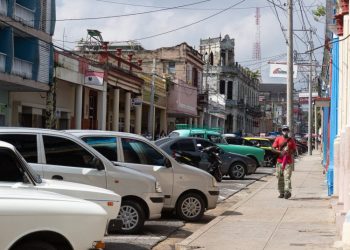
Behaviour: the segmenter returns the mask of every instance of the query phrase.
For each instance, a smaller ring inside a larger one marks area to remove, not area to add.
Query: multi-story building
[[[186,43],[182,43],[172,47],[165,47],[154,50],[146,50],[142,49],[134,51],[136,57],[142,59],[142,70],[146,73],[151,74],[153,70],[153,62],[155,58],[155,73],[165,79],[167,79],[168,96],[167,97],[167,118],[168,132],[174,130],[176,124],[183,124],[198,125],[198,112],[197,99],[198,89],[202,84],[202,75],[204,62],[201,54]]]
[[[55,24],[55,0],[0,0],[0,109],[0,126],[9,125],[19,126],[40,127],[44,126],[45,114],[45,105],[38,104],[37,101],[46,97],[45,92],[49,90],[49,85],[52,81],[53,69],[53,57],[52,36],[54,32]]]
[[[276,131],[282,127],[282,125],[286,124],[286,96],[287,98],[286,91],[286,84],[260,84],[259,102],[261,107],[261,111],[265,114],[262,118],[260,124],[260,132],[263,133],[274,131]]]
[[[203,73],[203,87],[200,89],[201,93],[208,96],[208,104],[204,111],[204,126],[225,128],[225,132],[234,132],[241,131],[245,133],[257,133],[259,124],[260,110],[258,107],[258,100],[259,82],[258,75],[243,67],[235,61],[235,41],[227,35],[222,39],[221,37],[205,39],[201,39],[200,44],[200,52],[205,55],[206,61]]]

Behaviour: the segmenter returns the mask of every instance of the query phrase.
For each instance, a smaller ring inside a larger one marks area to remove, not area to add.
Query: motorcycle
[[[208,161],[210,164],[207,170],[216,180],[217,182],[221,182],[223,177],[221,169],[222,163],[222,162],[219,156],[220,149],[216,146],[211,146],[201,150],[201,152],[206,153],[208,157]],[[199,163],[198,159],[194,159],[192,158],[194,157],[187,153],[181,151],[177,151],[174,155],[174,158],[179,162],[196,167],[199,167]]]

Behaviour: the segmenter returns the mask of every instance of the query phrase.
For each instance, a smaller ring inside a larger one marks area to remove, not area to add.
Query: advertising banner
[[[277,77],[282,78],[287,78],[287,64],[270,63],[270,77],[277,78]],[[294,65],[293,68],[293,78],[297,78],[297,69],[298,69],[297,65]]]
[[[85,84],[95,85],[102,86],[103,84],[104,72],[100,72],[88,71],[85,74]]]

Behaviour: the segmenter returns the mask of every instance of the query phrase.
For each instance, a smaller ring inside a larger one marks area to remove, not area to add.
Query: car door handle
[[[63,177],[59,175],[55,175],[51,177],[53,178],[51,179],[56,180],[63,180]]]

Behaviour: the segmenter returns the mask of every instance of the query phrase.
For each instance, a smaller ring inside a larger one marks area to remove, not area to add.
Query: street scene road
[[[151,249],[159,243],[167,239],[167,237],[180,229],[186,224],[192,224],[179,221],[174,215],[165,215],[165,217],[157,221],[150,221],[146,222],[143,233],[138,235],[123,235],[109,236],[105,238],[106,246],[106,250],[122,249],[129,250],[141,250]],[[218,202],[218,206],[214,211],[210,211],[210,215],[204,216],[194,227],[196,228],[206,224],[216,217],[211,214],[219,215],[220,211],[223,212],[219,205],[232,196],[245,189],[254,183],[269,175],[273,174],[275,170],[274,168],[268,168],[262,167],[257,169],[256,173],[245,177],[243,180],[231,180],[225,177],[221,183],[219,183],[220,189],[220,194]],[[187,236],[187,232],[183,235]]]

